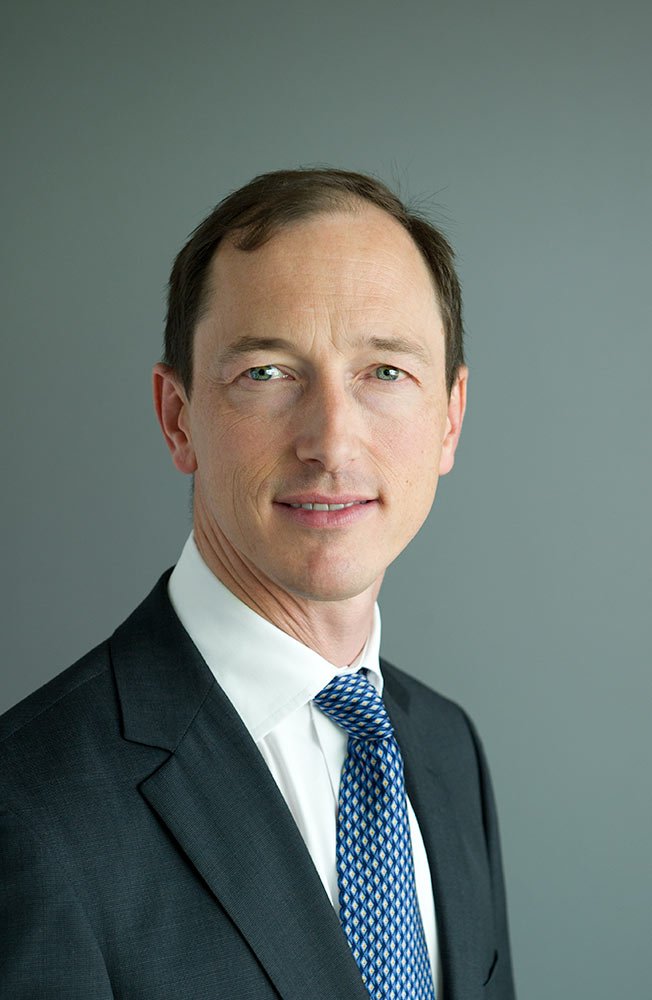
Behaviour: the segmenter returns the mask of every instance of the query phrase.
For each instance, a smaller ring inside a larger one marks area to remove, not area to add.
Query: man
[[[451,470],[465,410],[467,370],[463,363],[459,289],[448,243],[377,181],[339,170],[277,172],[257,179],[219,204],[177,257],[170,284],[165,363],[154,366],[155,413],[177,469],[194,477],[193,531],[177,565],[109,640],[5,716],[1,733],[3,905],[0,974],[3,994],[15,998],[279,998],[286,1000],[380,997],[459,1000],[513,997],[500,855],[491,789],[479,741],[463,711],[378,658],[379,622],[376,600],[385,570],[420,528],[431,506],[439,476]]]

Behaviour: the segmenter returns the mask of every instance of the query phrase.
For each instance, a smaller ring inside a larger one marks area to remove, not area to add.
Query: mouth
[[[378,505],[378,498],[355,497],[350,495],[330,497],[322,495],[305,495],[291,496],[275,502],[276,506],[292,521],[298,525],[317,528],[340,527],[353,524]]]
[[[322,511],[335,511],[366,504],[371,500],[353,500],[355,501],[335,502],[323,502],[319,501],[297,502],[285,502],[285,505],[296,509],[300,509]]]

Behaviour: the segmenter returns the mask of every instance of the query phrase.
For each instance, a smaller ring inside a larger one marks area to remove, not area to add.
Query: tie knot
[[[320,709],[348,733],[352,737],[364,740],[389,738],[393,732],[392,726],[381,698],[373,686],[362,673],[337,675],[324,689],[315,696],[314,701]]]

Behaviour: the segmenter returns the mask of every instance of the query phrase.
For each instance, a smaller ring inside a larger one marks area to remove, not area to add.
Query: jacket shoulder
[[[180,627],[166,597],[166,586],[171,570],[167,570],[150,593],[109,638],[99,644],[62,672],[0,716],[0,753],[6,750],[8,744],[27,746],[31,742],[42,742],[54,729],[65,731],[67,725],[70,741],[81,729],[90,737],[94,726],[103,717],[114,716],[117,709],[117,693],[114,672],[116,642],[120,650],[119,654],[138,656],[166,626],[170,631],[172,619]]]
[[[105,640],[87,653],[76,662],[12,707],[0,717],[0,745],[27,730],[40,721],[45,724],[50,713],[58,707],[65,709],[65,705],[71,700],[83,695],[86,688],[101,677],[110,673],[109,642]]]

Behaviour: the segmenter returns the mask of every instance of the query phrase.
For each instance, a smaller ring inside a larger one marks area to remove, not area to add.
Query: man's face
[[[287,227],[256,251],[243,252],[224,241],[212,263],[210,302],[195,331],[193,388],[190,401],[178,387],[178,444],[171,448],[178,468],[195,474],[195,532],[229,577],[248,578],[311,601],[343,600],[379,587],[385,569],[418,531],[432,506],[439,474],[450,469],[464,409],[464,371],[449,400],[446,391],[443,325],[428,269],[410,237],[394,219],[372,205],[360,209],[316,216]]]

